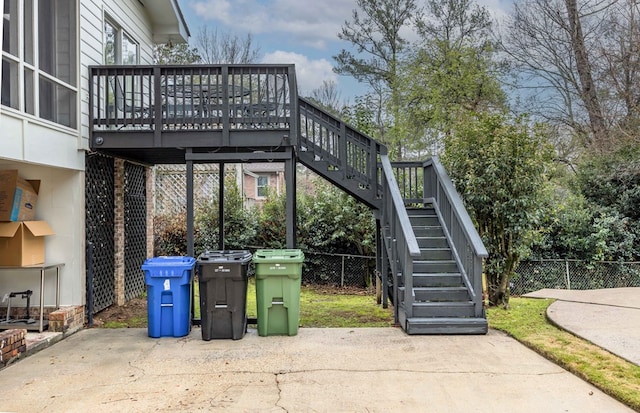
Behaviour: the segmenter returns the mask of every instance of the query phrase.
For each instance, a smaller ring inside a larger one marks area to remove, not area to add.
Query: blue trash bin
[[[145,281],[147,286],[148,314],[148,335],[155,338],[160,337],[181,337],[189,334],[191,326],[191,292],[192,282],[196,260],[192,257],[155,257],[146,260],[141,267],[145,274]]]

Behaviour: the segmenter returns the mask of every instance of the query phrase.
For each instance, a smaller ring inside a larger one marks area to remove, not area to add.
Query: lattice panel
[[[125,162],[124,208],[125,242],[125,300],[127,301],[139,296],[146,290],[144,274],[141,267],[146,257],[146,180],[145,167]]]
[[[93,302],[93,313],[97,313],[115,303],[114,286],[115,282],[114,275],[114,162],[112,158],[96,154],[87,154],[86,158],[85,191],[86,213],[85,219],[86,223],[86,235],[87,247],[93,250],[91,261],[87,260],[87,275],[93,274],[93,287],[91,291]]]
[[[155,170],[155,211],[156,215],[169,214],[186,211],[186,165],[156,165]],[[217,164],[194,164],[194,206],[196,210],[205,206],[218,196],[219,186],[219,168]],[[236,169],[228,165],[225,169],[225,176],[236,178]]]

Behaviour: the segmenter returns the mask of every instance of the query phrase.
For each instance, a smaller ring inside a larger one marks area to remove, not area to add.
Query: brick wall
[[[0,366],[3,367],[7,365],[13,359],[17,358],[22,353],[26,351],[26,329],[11,329],[0,332]]]
[[[49,331],[54,332],[61,332],[65,333],[71,330],[71,331],[82,328],[84,324],[85,315],[84,306],[64,306],[50,313],[49,318]]]
[[[146,174],[146,196],[147,200],[146,205],[146,218],[147,252],[147,258],[152,258],[154,255],[154,227],[153,220],[154,214],[155,186],[155,169],[151,167],[147,167],[145,170]]]
[[[114,167],[114,238],[114,255],[115,283],[114,290],[116,304],[120,306],[125,304],[125,256],[124,251],[125,239],[124,216],[124,201],[125,169],[124,160],[115,158]]]

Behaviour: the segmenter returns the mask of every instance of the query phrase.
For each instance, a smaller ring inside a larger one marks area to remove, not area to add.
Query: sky
[[[354,97],[366,94],[366,86],[359,84],[350,77],[338,75],[332,71],[336,61],[332,58],[339,53],[341,49],[350,49],[350,44],[339,39],[338,35],[344,22],[352,20],[352,11],[356,6],[356,0],[178,0],[193,39],[203,25],[216,30],[220,33],[228,33],[244,38],[249,32],[261,54],[260,63],[278,63],[295,64],[299,92],[300,96],[309,96],[313,90],[319,88],[325,80],[337,83],[341,100],[347,103],[353,103]],[[505,14],[508,0],[479,0],[478,4],[486,7],[497,19]]]

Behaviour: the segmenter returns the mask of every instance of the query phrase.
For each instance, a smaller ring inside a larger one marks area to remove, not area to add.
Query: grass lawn
[[[553,300],[521,298],[510,298],[510,310],[495,308],[488,309],[487,317],[491,328],[503,331],[540,354],[578,376],[591,383],[606,393],[626,404],[635,410],[640,412],[640,367],[608,352],[593,344],[556,327],[547,321],[546,310]]]
[[[300,293],[300,314],[299,327],[323,327],[327,328],[344,327],[387,327],[393,325],[393,310],[391,305],[387,310],[376,304],[375,296],[368,294],[363,290],[351,289],[330,288],[319,286],[306,286],[302,285]],[[257,318],[255,278],[251,278],[248,283],[247,302],[247,317],[252,318]],[[199,308],[197,308],[195,317],[199,317]]]

